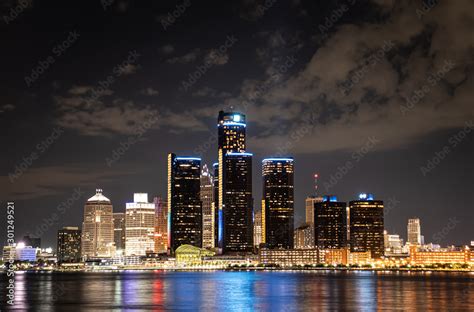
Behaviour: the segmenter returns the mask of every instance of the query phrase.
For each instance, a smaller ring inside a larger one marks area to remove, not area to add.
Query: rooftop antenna
[[[318,189],[318,181],[319,175],[320,174],[316,173],[314,175],[314,182],[315,194],[317,197]]]

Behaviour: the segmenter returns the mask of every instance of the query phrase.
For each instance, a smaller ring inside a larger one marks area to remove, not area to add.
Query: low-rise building
[[[259,252],[259,262],[263,264],[275,264],[283,266],[306,265],[310,265],[324,262],[322,257],[319,250],[315,248],[309,249],[270,249],[262,248]]]
[[[463,248],[453,249],[427,250],[423,250],[418,248],[418,246],[410,246],[410,263],[413,265],[429,265],[433,264],[454,263],[459,263],[466,264],[471,263],[471,250],[467,246]]]

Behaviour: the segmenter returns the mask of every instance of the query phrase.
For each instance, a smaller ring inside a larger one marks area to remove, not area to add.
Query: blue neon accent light
[[[225,121],[224,123],[223,121],[222,125],[231,126],[241,126],[246,127],[246,124],[245,123],[237,122]],[[221,124],[218,124],[219,127]]]
[[[174,159],[179,160],[188,160],[197,161],[201,161],[201,158],[195,157],[177,157]]]
[[[218,211],[218,246],[219,248],[223,248],[223,242],[224,244],[223,237],[224,236],[223,229],[223,211],[224,210],[220,209]]]
[[[233,121],[236,122],[240,122],[241,120],[241,115],[235,114],[233,117]]]
[[[367,193],[360,193],[358,197],[359,197],[359,200],[364,200],[373,201],[374,199],[374,198],[373,194]]]
[[[267,159],[263,159],[262,162],[269,161],[287,161],[291,162],[295,160],[292,158],[265,158]]]
[[[325,195],[327,196],[323,196],[323,202],[337,202],[338,200],[337,201],[337,196],[335,195]]]
[[[226,153],[226,155],[233,156],[253,156],[253,154],[252,153],[242,152],[238,153],[240,152],[230,152]]]
[[[218,167],[218,163],[216,162],[215,164],[214,162],[212,166],[214,167]]]

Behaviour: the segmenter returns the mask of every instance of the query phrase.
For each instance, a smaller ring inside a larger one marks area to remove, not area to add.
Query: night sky
[[[0,199],[4,207],[0,222],[0,245],[6,242],[6,200],[15,200],[15,227],[18,240],[27,233],[42,235],[43,247],[56,246],[55,232],[63,226],[81,226],[84,202],[100,187],[112,201],[115,211],[123,211],[135,192],[147,192],[151,196],[166,196],[166,159],[169,151],[181,155],[202,155],[204,163],[210,165],[217,160],[216,125],[218,111],[234,109],[247,114],[247,150],[254,153],[253,168],[255,209],[260,210],[261,188],[261,160],[266,156],[287,155],[295,157],[295,222],[298,227],[304,220],[304,198],[314,193],[313,173],[320,173],[318,194],[337,194],[341,201],[354,200],[360,192],[369,192],[386,202],[385,229],[406,239],[407,218],[420,217],[425,241],[446,244],[467,244],[474,239],[473,144],[474,111],[472,102],[474,90],[474,2],[470,0],[429,2],[376,0],[368,1],[304,1],[250,0],[228,1],[65,1],[11,0],[0,3],[0,120],[2,148],[0,155]]]

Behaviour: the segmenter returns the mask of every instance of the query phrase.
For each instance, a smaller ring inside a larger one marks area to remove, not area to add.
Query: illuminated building
[[[469,247],[459,248],[456,250],[451,249],[437,250],[420,250],[419,246],[415,245],[410,245],[410,263],[413,265],[430,265],[434,264],[455,263],[469,264],[471,261],[472,253]]]
[[[172,254],[180,246],[186,244],[192,245],[198,247],[202,247],[202,208],[200,196],[201,159],[194,157],[181,157],[171,153],[168,156],[168,233],[169,247]]]
[[[155,206],[155,253],[167,253],[168,249],[168,207],[167,202],[160,197],[154,197],[153,201]]]
[[[214,163],[213,166],[213,179],[214,201],[214,211],[215,215],[214,224],[214,247],[218,247],[218,239],[219,211],[218,207],[219,203],[219,168],[218,163]]]
[[[111,201],[103,195],[101,189],[97,189],[95,195],[88,199],[84,207],[84,216],[82,229],[81,246],[81,254],[84,259],[99,257],[111,257],[115,253],[114,240],[113,209]]]
[[[35,262],[36,258],[37,248],[33,248],[32,246],[27,246],[23,244],[25,243],[17,243],[15,252],[16,250],[15,260],[22,261]]]
[[[262,241],[262,213],[260,212],[255,212],[254,217],[254,247],[259,247]]]
[[[359,252],[351,252],[349,248],[341,248],[339,249],[330,249],[322,250],[321,253],[324,258],[324,263],[332,265],[336,265],[341,264],[345,265],[360,264],[358,265],[368,264],[372,262],[371,251]]]
[[[280,248],[293,249],[294,221],[294,162],[292,158],[267,158],[262,161],[263,193],[263,197],[265,213],[261,216],[265,216],[265,243],[268,248]]]
[[[407,238],[408,236],[407,242],[413,245],[421,245],[421,232],[420,219],[418,218],[412,218],[408,220],[407,231]]]
[[[337,197],[333,195],[329,196],[324,196],[323,201],[315,203],[314,221],[315,233],[315,246],[320,249],[345,248],[347,244],[347,219],[346,202],[337,202]]]
[[[304,225],[295,229],[294,236],[294,248],[297,249],[303,249],[314,248],[314,227],[310,225]]]
[[[118,252],[124,252],[125,250],[125,213],[113,213],[114,233],[114,240],[117,253]]]
[[[80,262],[81,258],[81,230],[77,227],[64,227],[60,230],[58,230],[57,243],[57,261],[60,263],[76,263]]]
[[[306,224],[311,225],[309,226],[314,226],[314,207],[315,203],[321,202],[323,201],[323,197],[319,196],[310,196],[306,198],[305,203],[305,210]]]
[[[204,248],[201,248],[190,245],[184,244],[186,245],[182,245],[176,249],[175,254],[177,264],[189,266],[203,264],[203,257],[210,257],[215,255],[215,253]]]
[[[366,194],[364,193],[359,195],[359,200],[349,202],[350,226],[349,224],[350,238],[350,244],[351,252],[363,252],[370,251],[373,259],[380,259],[384,254],[384,208],[383,201],[379,200],[374,200],[373,194]]]
[[[402,253],[403,247],[403,241],[398,234],[388,234],[387,231],[384,231],[384,242],[385,254],[390,253],[394,254],[398,254]]]
[[[202,219],[203,228],[202,247],[210,249],[215,247],[215,238],[214,234],[215,228],[215,222],[214,181],[213,177],[208,168],[205,164],[202,169],[200,181],[200,194],[202,205]]]
[[[226,112],[220,111],[218,117],[218,220],[218,243],[219,251],[223,253],[228,252],[250,252],[253,248],[253,209],[252,186],[252,154],[246,152],[246,118],[243,114],[232,112]]]
[[[261,248],[259,251],[259,262],[266,265],[273,264],[283,266],[308,265],[323,263],[324,259],[320,253],[318,249],[275,249]]]
[[[148,193],[134,193],[134,201],[131,203],[126,203],[125,220],[125,256],[138,255],[146,255],[147,252],[154,252],[155,244],[154,236],[155,230],[155,204],[148,202]]]

